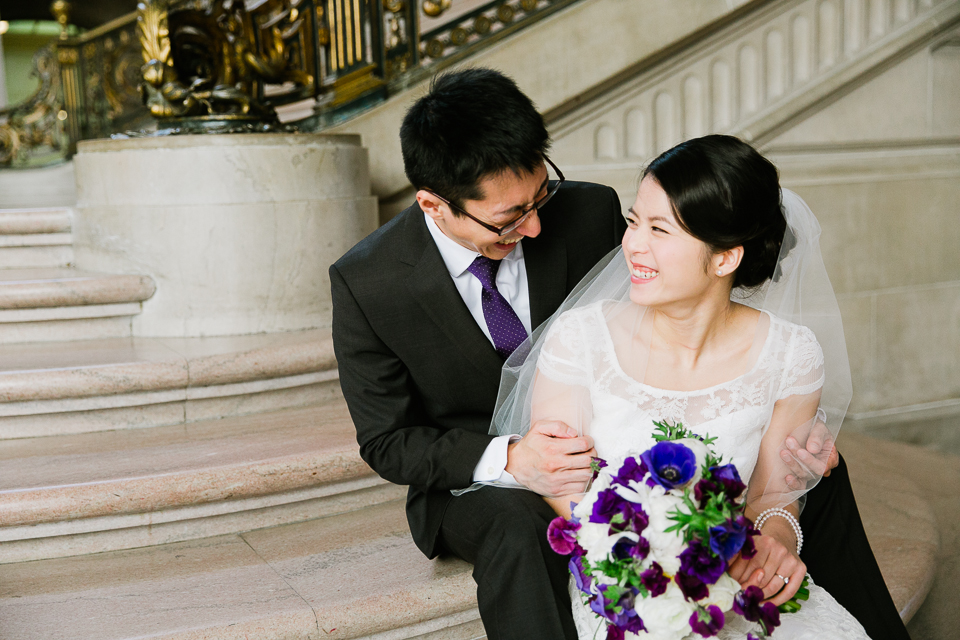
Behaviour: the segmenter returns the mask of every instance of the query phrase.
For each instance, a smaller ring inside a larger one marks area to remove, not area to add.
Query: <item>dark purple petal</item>
[[[721,491],[721,487],[709,479],[703,478],[697,482],[694,488],[694,495],[699,504],[702,509],[709,500],[710,496]]]
[[[709,591],[708,587],[703,581],[696,577],[685,573],[682,570],[674,576],[674,579],[684,595],[685,599],[693,601],[701,600],[709,595]]]
[[[597,479],[598,475],[599,477],[600,470],[608,466],[607,462],[603,459],[598,457],[592,457],[591,460],[591,468],[593,471],[592,477],[592,481]]]
[[[710,536],[709,544],[710,550],[728,562],[741,550],[747,537],[747,530],[737,521],[733,520],[729,520],[721,525],[710,528],[709,532]]]
[[[723,487],[725,493],[732,499],[738,498],[747,487],[742,481],[738,472],[735,466],[731,464],[721,466],[710,468],[712,479]]]
[[[724,614],[717,605],[711,605],[704,610],[701,608],[694,612],[690,618],[689,623],[693,631],[704,637],[716,636],[724,625]]]
[[[650,597],[657,597],[665,592],[669,583],[669,580],[663,573],[662,567],[654,561],[649,568],[640,574],[640,580],[644,587],[649,591]]]
[[[570,555],[577,547],[576,532],[580,529],[580,525],[567,520],[562,517],[556,517],[548,526],[547,535],[549,544],[554,551],[561,555]]]
[[[722,558],[718,557],[708,548],[695,539],[679,556],[681,562],[680,571],[688,575],[693,576],[705,584],[714,584],[720,577],[726,569],[726,563]]]
[[[740,552],[742,558],[749,560],[756,555],[756,548],[752,538],[755,536],[760,535],[760,531],[755,528],[749,519],[742,515],[735,520],[739,525],[744,527],[747,534]]]
[[[748,621],[755,622],[759,620],[761,615],[760,605],[763,599],[763,593],[761,589],[754,585],[752,585],[745,590],[742,590],[736,594],[733,601],[732,610],[736,613],[744,617]]]
[[[771,633],[772,629],[780,625],[780,613],[778,607],[771,602],[766,602],[761,605],[759,612],[760,621],[765,625],[767,633]]]
[[[607,631],[606,640],[625,640],[625,634],[624,630],[617,626],[612,624],[607,624]]]
[[[595,523],[608,524],[616,514],[622,513],[625,507],[629,507],[629,503],[618,495],[614,489],[607,489],[602,491],[598,494],[593,506],[592,512],[589,518],[589,522]]]
[[[669,441],[661,441],[640,455],[642,460],[649,470],[653,481],[668,490],[685,484],[691,480],[696,473],[697,467],[695,454],[685,445]]]
[[[570,571],[574,578],[577,589],[584,593],[589,594],[591,585],[593,580],[591,576],[584,571],[581,557],[577,556],[570,559],[568,566]]]
[[[629,481],[633,481],[640,483],[648,472],[648,468],[642,460],[635,457],[628,457],[621,466],[617,474],[613,479],[613,483],[625,486],[629,486]]]

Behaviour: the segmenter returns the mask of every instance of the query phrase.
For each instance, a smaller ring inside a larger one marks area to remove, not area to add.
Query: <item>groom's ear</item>
[[[728,250],[714,254],[712,261],[714,265],[714,271],[720,270],[725,274],[731,273],[738,268],[742,259],[744,254],[744,250],[742,246],[738,246]]]
[[[418,204],[423,212],[427,215],[436,220],[443,219],[445,203],[428,191],[422,189],[417,192],[416,197]]]

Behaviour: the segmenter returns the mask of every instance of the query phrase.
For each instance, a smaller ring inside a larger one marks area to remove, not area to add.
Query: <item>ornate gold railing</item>
[[[142,0],[137,11],[77,37],[67,37],[69,2],[57,0],[52,8],[63,30],[60,39],[36,59],[42,87],[30,102],[0,113],[0,166],[36,163],[40,157],[58,159],[72,154],[78,141],[131,131],[206,132],[253,131],[280,128],[275,108],[304,99],[315,100],[314,115],[294,123],[292,128],[313,132],[347,117],[495,41],[578,0],[214,0]],[[421,16],[429,28],[421,30]]]

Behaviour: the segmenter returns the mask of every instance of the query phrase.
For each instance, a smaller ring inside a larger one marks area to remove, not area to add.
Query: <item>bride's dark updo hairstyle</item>
[[[703,242],[716,254],[743,245],[744,253],[734,278],[733,287],[756,288],[774,275],[787,223],[781,210],[781,197],[778,172],[775,166],[749,145],[732,136],[710,135],[686,141],[661,154],[645,168],[642,178],[649,176],[655,179],[668,196],[679,224],[686,231]]]

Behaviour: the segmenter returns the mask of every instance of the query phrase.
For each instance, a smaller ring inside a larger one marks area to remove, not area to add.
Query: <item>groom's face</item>
[[[546,167],[542,165],[532,173],[525,172],[515,173],[510,170],[482,179],[478,185],[484,196],[481,200],[465,200],[462,208],[476,218],[493,226],[500,227],[508,224],[530,208],[534,202],[546,195],[548,180]],[[422,210],[433,219],[444,234],[462,246],[492,259],[500,260],[514,250],[516,243],[524,237],[535,237],[541,232],[538,212],[534,211],[515,229],[503,236],[487,229],[468,217],[454,214],[450,207],[428,192],[421,190],[416,195]]]

